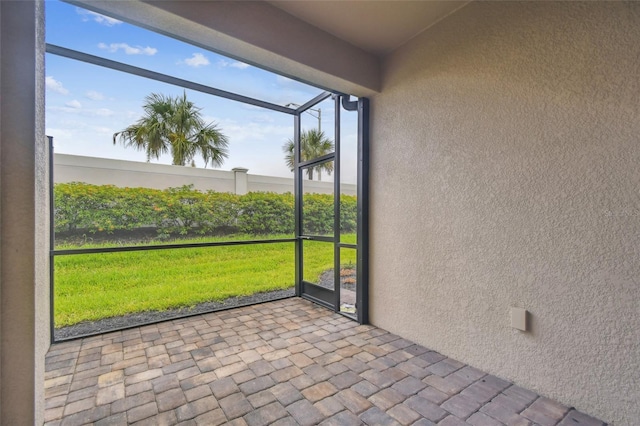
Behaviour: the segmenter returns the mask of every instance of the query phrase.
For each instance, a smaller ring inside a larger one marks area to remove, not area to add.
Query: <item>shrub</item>
[[[294,196],[290,193],[283,194],[256,192],[240,196],[232,194],[211,191],[203,192],[193,189],[193,185],[159,190],[144,188],[121,188],[110,185],[94,185],[75,182],[55,184],[54,189],[54,208],[55,232],[77,233],[81,232],[102,233],[153,227],[160,236],[183,235],[192,232],[203,235],[207,234],[240,232],[254,235],[277,234],[292,234],[294,230]],[[305,194],[304,199],[304,227],[307,234],[327,234],[332,231],[334,210],[332,196],[324,194]],[[355,231],[357,208],[356,197],[341,195],[341,232],[351,232]]]
[[[305,234],[320,235],[327,235],[332,233],[334,222],[334,210],[333,195],[327,194],[305,194],[303,198],[303,229]]]
[[[341,215],[340,227],[341,233],[352,233],[356,232],[357,224],[357,196],[351,196],[341,195],[340,200],[340,217]]]
[[[244,233],[257,235],[264,234],[291,234],[295,231],[294,212],[294,196],[290,193],[281,194],[273,193],[252,192],[240,197],[240,209],[237,222],[239,231]]]
[[[159,234],[175,234],[186,235],[192,230],[198,234],[206,234],[214,232],[216,228],[227,225],[232,221],[235,215],[237,200],[231,199],[225,204],[217,201],[215,193],[203,193],[194,189],[190,186],[184,186],[177,188],[172,188],[162,191],[162,196],[155,210],[156,216],[155,225]],[[219,194],[230,197],[232,194]]]
[[[105,232],[110,233],[116,230],[128,230],[138,228],[153,223],[153,207],[157,204],[160,197],[157,190],[142,188],[120,188],[110,185],[92,185],[80,183],[70,183],[68,184],[56,184],[54,191],[54,216],[55,232],[74,231]]]

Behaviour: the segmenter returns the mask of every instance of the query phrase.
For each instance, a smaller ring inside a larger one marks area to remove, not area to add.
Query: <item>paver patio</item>
[[[91,423],[98,425],[144,424],[151,425],[216,425],[220,424],[249,425],[392,425],[503,425],[580,426],[603,425],[601,421],[447,357],[373,326],[363,326],[299,298],[283,300],[161,323],[53,345],[46,357],[46,425],[77,425]]]

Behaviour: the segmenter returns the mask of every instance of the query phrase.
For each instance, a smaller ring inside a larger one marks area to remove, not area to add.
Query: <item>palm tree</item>
[[[314,159],[330,153],[334,151],[334,143],[325,136],[324,132],[314,129],[302,132],[300,138],[301,152],[301,161],[313,160]],[[328,161],[316,166],[307,168],[307,173],[309,180],[313,180],[314,169],[317,173],[319,182],[321,179],[321,174],[324,169],[330,175],[333,170],[333,162]],[[294,168],[294,141],[290,139],[282,146],[285,153],[285,162],[292,172]]]
[[[201,116],[200,109],[187,99],[186,92],[181,96],[169,96],[153,93],[147,96],[143,105],[144,115],[136,123],[113,135],[113,144],[119,139],[125,147],[132,147],[138,150],[146,152],[148,162],[152,158],[159,159],[162,154],[170,152],[173,159],[173,165],[185,165],[193,161],[194,156],[199,153],[205,161],[205,168],[210,161],[213,167],[220,166],[228,156],[228,139],[218,128],[214,123],[206,124]]]

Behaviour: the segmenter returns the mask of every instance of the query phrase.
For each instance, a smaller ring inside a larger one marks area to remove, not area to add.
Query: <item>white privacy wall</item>
[[[250,192],[268,192],[285,193],[294,191],[293,172],[291,178],[248,174],[248,169],[236,168],[229,171],[158,164],[62,154],[54,154],[54,183],[82,182],[97,185],[114,185],[120,187],[143,187],[157,189],[193,185],[195,189],[203,191],[209,190],[234,193],[241,195]],[[304,188],[307,193],[334,193],[334,183],[326,181],[305,181]],[[340,192],[347,195],[356,195],[357,185],[342,183]]]
[[[384,60],[382,92],[372,98],[371,187],[371,317],[372,323],[617,425],[635,425],[640,415],[640,3],[604,2],[473,2],[394,52]],[[531,330],[525,333],[510,328],[509,307],[523,307],[531,313]]]

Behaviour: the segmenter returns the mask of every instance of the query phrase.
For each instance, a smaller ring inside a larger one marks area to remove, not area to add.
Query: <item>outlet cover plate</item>
[[[511,327],[523,331],[528,331],[527,317],[528,315],[528,311],[522,308],[512,307],[511,310]]]

